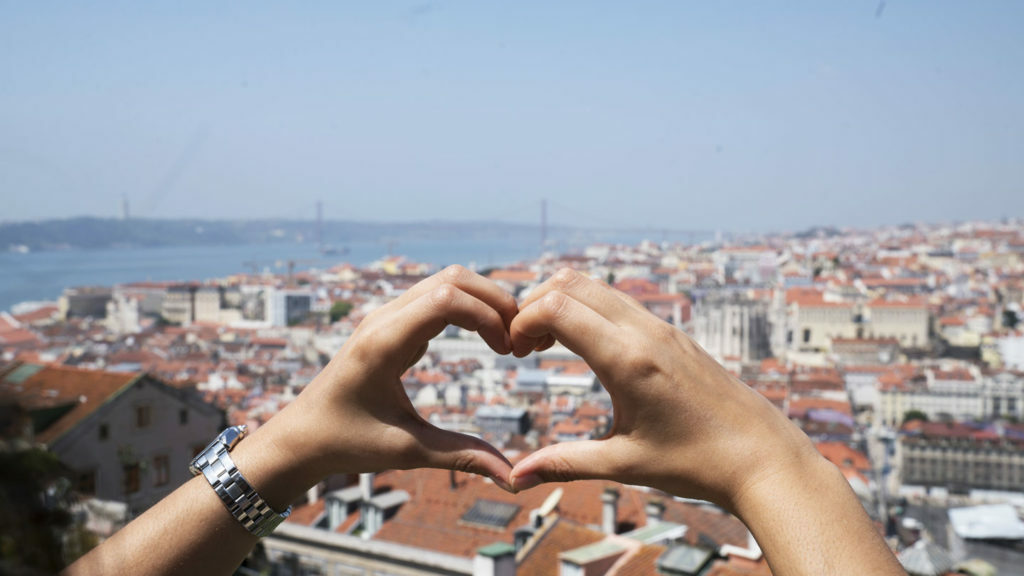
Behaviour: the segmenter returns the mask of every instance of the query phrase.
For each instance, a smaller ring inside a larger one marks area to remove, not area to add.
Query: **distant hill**
[[[0,223],[0,251],[24,246],[33,251],[72,248],[94,249],[124,246],[172,246],[250,244],[284,242],[316,242],[316,225],[314,221],[277,220],[126,219],[77,218],[28,222]],[[342,245],[349,242],[372,241],[384,242],[394,241],[462,239],[467,241],[500,238],[515,240],[539,241],[540,232],[538,226],[498,222],[458,222],[432,221],[404,223],[337,221],[325,221],[321,232],[324,245]],[[555,226],[548,233],[564,236],[574,234],[572,229]]]

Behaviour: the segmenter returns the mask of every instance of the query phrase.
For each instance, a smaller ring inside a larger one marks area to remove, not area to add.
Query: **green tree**
[[[929,419],[927,414],[920,410],[915,409],[904,412],[903,422],[906,423],[913,420],[918,420],[927,422]]]
[[[1004,327],[1011,330],[1015,329],[1020,320],[1017,314],[1014,310],[1004,309],[1002,315],[1002,323]]]
[[[63,568],[70,558],[65,558],[63,542],[65,533],[73,527],[69,508],[71,499],[70,482],[66,477],[68,473],[53,454],[38,448],[0,454],[0,573],[32,574],[37,573],[54,573]],[[83,551],[75,550],[76,555]]]
[[[329,313],[331,324],[347,316],[351,311],[353,306],[351,302],[340,300],[334,302],[331,307]]]

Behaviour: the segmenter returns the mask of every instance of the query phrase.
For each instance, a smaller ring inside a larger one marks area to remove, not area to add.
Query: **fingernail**
[[[493,476],[488,476],[497,486],[506,491],[510,493],[514,494],[515,492],[512,487],[505,479]]]
[[[513,480],[513,486],[515,491],[518,492],[527,490],[537,486],[544,481],[536,474],[531,473],[516,477]]]

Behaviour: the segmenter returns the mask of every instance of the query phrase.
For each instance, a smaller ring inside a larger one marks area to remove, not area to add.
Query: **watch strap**
[[[267,536],[291,513],[291,505],[282,514],[273,510],[247,481],[235,465],[229,454],[228,445],[215,441],[194,459],[190,468],[195,472],[201,472],[232,515],[251,533],[259,537]]]

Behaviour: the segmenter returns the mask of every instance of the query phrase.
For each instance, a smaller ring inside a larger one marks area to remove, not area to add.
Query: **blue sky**
[[[1024,215],[1024,2],[859,1],[841,2],[514,2],[406,2],[269,4],[256,2],[193,3],[129,2],[120,3],[0,2],[0,220],[118,214],[122,197],[128,197],[133,214],[147,217],[312,218],[319,198],[329,218],[388,220],[435,219],[537,221],[541,198],[548,198],[551,221],[568,224],[742,231],[793,229],[816,225],[869,225]]]

